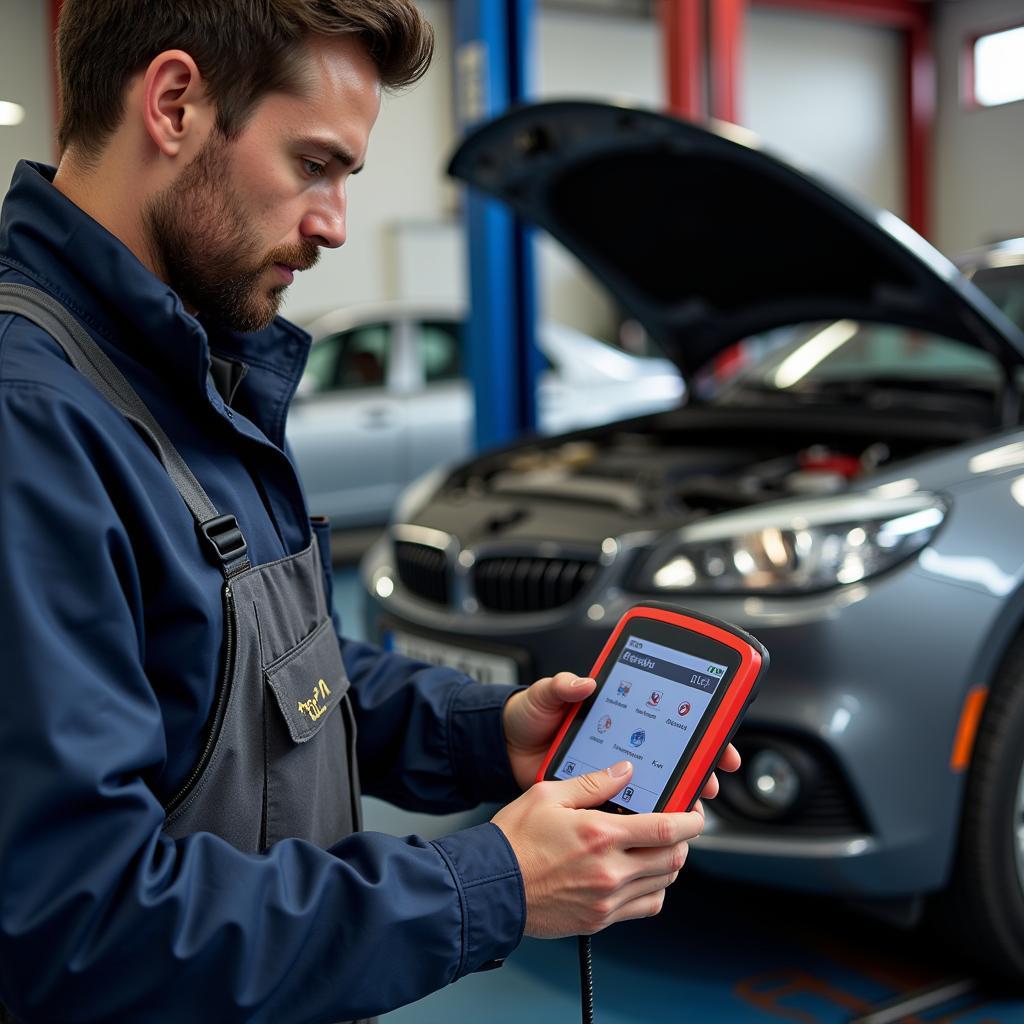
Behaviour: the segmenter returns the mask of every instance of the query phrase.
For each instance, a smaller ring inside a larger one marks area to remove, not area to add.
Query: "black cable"
[[[578,940],[578,947],[580,971],[582,1024],[593,1024],[594,1019],[593,1000],[593,985],[591,941],[590,936],[579,935]]]

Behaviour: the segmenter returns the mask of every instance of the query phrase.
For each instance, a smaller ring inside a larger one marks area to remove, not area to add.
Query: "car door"
[[[408,423],[403,396],[395,390],[396,363],[394,323],[382,320],[345,330],[315,341],[303,385],[289,417],[288,433],[311,513],[329,515],[334,526],[353,526],[384,521],[404,475],[403,456]]]
[[[408,322],[410,341],[419,370],[418,390],[410,396],[409,410],[414,418],[409,434],[409,480],[415,478],[439,463],[462,459],[471,452],[473,440],[473,400],[470,385],[464,375],[461,321],[443,317],[426,317]]]

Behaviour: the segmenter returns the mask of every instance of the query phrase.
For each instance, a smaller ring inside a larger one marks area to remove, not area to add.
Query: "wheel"
[[[976,738],[966,790],[957,858],[950,887],[944,897],[941,912],[945,928],[960,948],[983,972],[1020,980],[1024,979],[1024,634],[1012,643],[993,684]]]

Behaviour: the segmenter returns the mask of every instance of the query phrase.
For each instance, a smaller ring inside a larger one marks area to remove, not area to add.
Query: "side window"
[[[386,382],[389,355],[390,327],[385,322],[356,328],[339,336],[340,347],[336,378],[336,388],[350,390],[384,386]]]
[[[461,325],[457,321],[422,321],[418,327],[417,345],[424,370],[424,379],[426,384],[459,379],[462,375],[462,360],[461,356],[462,334]]]
[[[1004,313],[1020,327],[1024,330],[1024,265],[984,268],[975,273],[972,280]]]
[[[298,390],[299,396],[310,396],[322,394],[332,389],[336,376],[340,335],[336,334],[318,340],[312,345],[305,369]]]

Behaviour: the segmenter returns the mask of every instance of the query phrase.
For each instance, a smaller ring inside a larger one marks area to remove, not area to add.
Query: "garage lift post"
[[[465,337],[466,357],[475,399],[475,441],[478,450],[501,445],[534,430],[537,421],[536,386],[542,362],[535,343],[536,306],[531,232],[513,215],[494,201],[469,191],[464,199],[470,298]],[[456,41],[454,79],[458,122],[463,132],[528,98],[535,0],[496,0],[484,4],[471,0],[455,0],[454,23]]]

